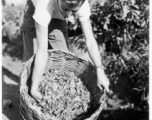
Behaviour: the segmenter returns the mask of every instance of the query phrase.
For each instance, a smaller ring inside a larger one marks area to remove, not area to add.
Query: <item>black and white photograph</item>
[[[150,7],[149,0],[1,0],[2,14],[1,43],[2,49],[1,75],[2,97],[1,101],[2,107],[2,120],[150,120],[150,65],[149,61],[150,23]]]

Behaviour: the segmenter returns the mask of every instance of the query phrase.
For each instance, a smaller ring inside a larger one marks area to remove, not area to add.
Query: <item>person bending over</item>
[[[85,40],[88,52],[90,57],[96,68],[97,72],[97,83],[100,89],[102,85],[109,93],[109,81],[102,67],[101,59],[97,44],[92,31],[92,28],[90,20],[90,14],[91,16],[90,8],[88,0],[27,0],[27,3],[24,12],[23,22],[21,27],[23,38],[24,51],[23,56],[23,61],[26,61],[34,55],[34,48],[33,39],[36,38],[37,42],[37,50],[35,54],[35,60],[32,75],[32,82],[31,89],[30,91],[32,96],[38,101],[42,100],[42,96],[41,94],[37,89],[42,76],[44,71],[48,56],[48,54],[47,50],[50,48],[54,49],[58,49],[66,51],[68,51],[68,41],[67,43],[68,35],[67,31],[68,29],[68,22],[74,23],[77,19],[79,19],[82,30],[85,37]],[[25,84],[26,81],[21,81],[21,84]]]

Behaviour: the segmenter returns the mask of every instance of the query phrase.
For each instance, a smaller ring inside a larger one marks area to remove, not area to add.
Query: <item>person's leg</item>
[[[68,47],[67,46],[65,37],[62,31],[57,29],[54,29],[51,33],[50,32],[48,36],[49,42],[49,43],[53,49],[58,49],[66,51],[68,51]]]
[[[23,50],[24,48],[23,53],[23,62],[24,62],[30,59],[34,54],[34,47],[33,40],[35,37],[35,36],[28,33],[29,32],[24,32],[22,33],[23,37]]]

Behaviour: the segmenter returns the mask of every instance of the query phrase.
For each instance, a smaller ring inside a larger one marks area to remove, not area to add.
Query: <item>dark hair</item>
[[[85,0],[65,0],[67,4],[72,5],[72,6],[75,5],[82,5],[83,4]]]

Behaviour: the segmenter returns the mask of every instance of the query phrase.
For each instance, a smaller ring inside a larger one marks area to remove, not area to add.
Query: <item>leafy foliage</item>
[[[120,81],[126,82],[122,76],[126,77],[127,85],[126,83],[123,87],[127,88],[128,83],[128,88],[127,92],[133,98],[129,100],[134,102],[137,107],[142,108],[147,108],[149,83],[149,56],[148,58],[149,50],[148,51],[149,43],[149,11],[148,2],[143,0],[136,0],[138,1],[130,0],[108,0],[102,5],[100,1],[96,1],[92,6],[92,15],[91,17],[93,28],[97,42],[102,46],[104,50],[104,54],[102,54],[103,58],[103,63],[105,66],[110,79],[113,84],[117,86]],[[135,92],[137,96],[135,98]]]
[[[21,13],[23,9],[23,7],[21,6],[15,6],[5,5],[4,7],[3,5],[2,16],[3,14],[2,22],[3,26],[2,31],[2,41],[3,45],[5,45],[3,49],[3,55],[7,55],[6,54],[11,56],[12,58],[17,59],[22,59],[23,50],[23,46],[21,33],[19,23],[20,25],[20,21]]]

